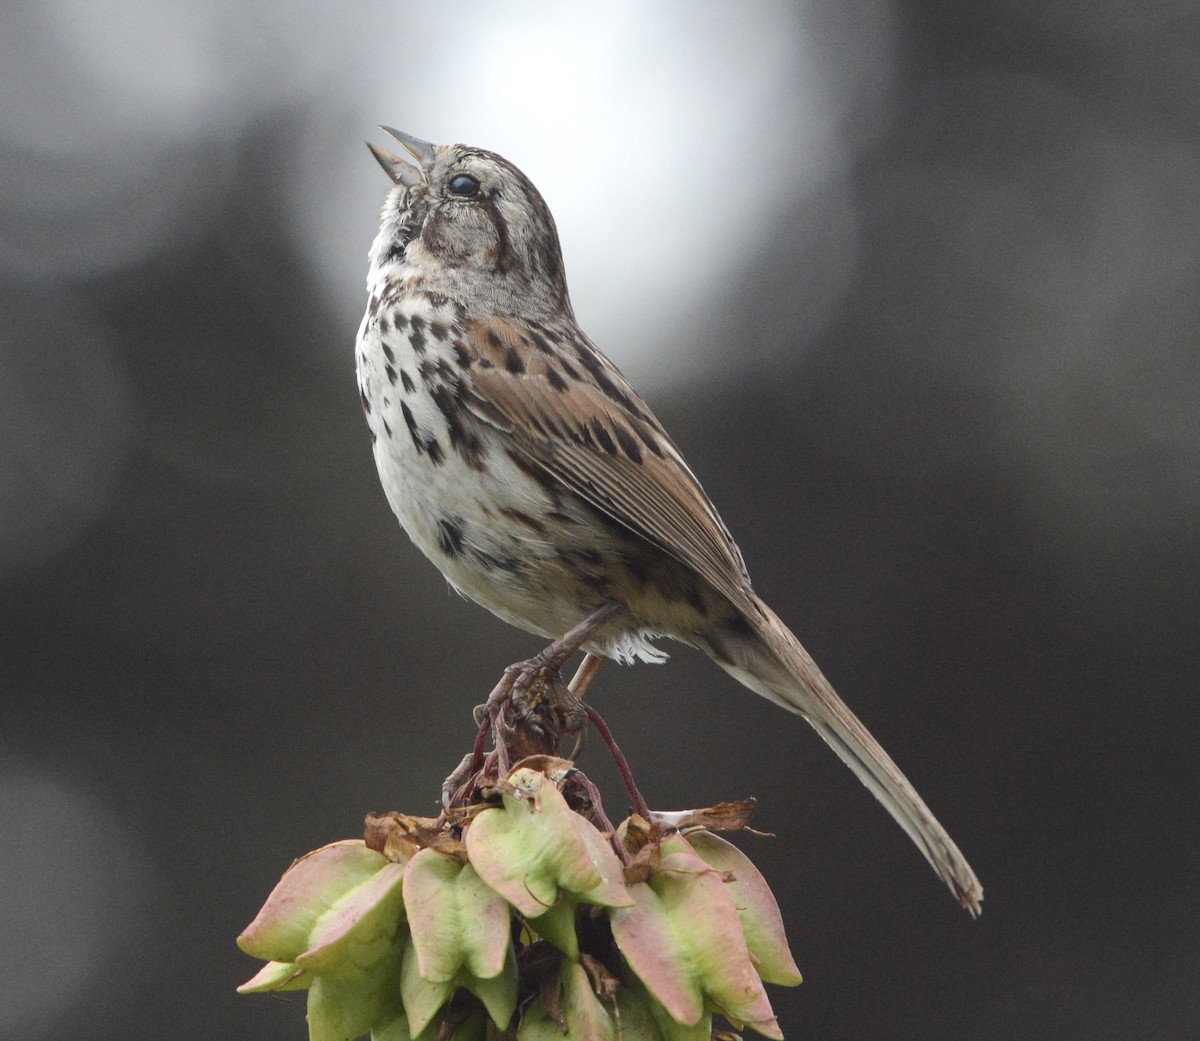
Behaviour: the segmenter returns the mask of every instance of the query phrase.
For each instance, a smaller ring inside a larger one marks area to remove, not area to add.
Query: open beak
[[[402,144],[405,148],[421,165],[420,170],[398,156],[369,142],[367,146],[386,173],[394,183],[412,187],[423,181],[425,177],[425,172],[434,161],[433,147],[430,143],[386,126],[379,127]]]
[[[423,170],[428,170],[435,160],[434,147],[431,143],[384,125],[380,125],[380,128],[404,146],[407,151],[420,163]]]

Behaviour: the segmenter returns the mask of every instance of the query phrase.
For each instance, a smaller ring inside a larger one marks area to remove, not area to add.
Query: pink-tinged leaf
[[[630,1033],[629,1024],[622,1023],[619,1030],[610,1012],[592,989],[592,984],[582,966],[576,962],[563,962],[559,975],[559,987],[558,1008],[566,1025],[566,1034],[539,998],[534,1000],[522,1013],[521,1024],[517,1029],[517,1041],[565,1041],[602,1041],[617,1041],[618,1037],[648,1041],[653,1041],[653,1035]]]
[[[253,921],[238,938],[237,943],[244,952],[267,961],[292,962],[310,946],[310,937],[319,919],[351,889],[375,875],[387,861],[383,856],[366,848],[361,840],[344,840],[323,847],[297,860],[284,874]]]
[[[588,821],[578,814],[572,814],[577,831],[586,846],[593,866],[602,879],[600,883],[583,893],[579,894],[579,902],[611,907],[631,906],[632,901],[624,880],[622,865],[609,841]]]
[[[502,971],[489,979],[478,978],[461,969],[452,980],[434,982],[423,978],[420,973],[417,951],[410,937],[404,952],[399,975],[401,997],[409,1025],[415,1036],[425,1030],[439,1011],[459,987],[469,990],[479,998],[495,1024],[502,1029],[506,1028],[516,1007],[518,992],[518,973],[515,955],[509,944]]]
[[[732,1020],[747,1025],[771,1038],[781,1037],[762,984],[752,962],[737,912],[723,880],[678,835],[662,844],[664,856],[648,882],[631,886],[635,907],[615,910],[611,916],[614,938],[633,970],[677,1022],[690,1026],[697,1023],[705,1011],[705,998]]]
[[[560,970],[561,992],[558,1003],[566,1025],[565,1037],[571,1041],[617,1041],[618,1036],[643,1041],[644,1035],[630,1032],[628,1024],[622,1023],[620,1034],[611,1013],[593,991],[586,972],[577,962],[564,961]],[[524,1011],[517,1033],[517,1041],[564,1041],[564,1033],[557,1022],[546,1011],[540,1000],[536,1000]],[[652,1035],[644,1041],[652,1041]]]
[[[310,948],[295,958],[299,967],[319,975],[350,979],[362,974],[387,955],[394,943],[404,916],[402,889],[404,868],[401,864],[385,861],[376,874],[349,891],[318,920],[310,938]]]
[[[576,930],[576,917],[577,901],[569,895],[563,895],[557,905],[535,918],[526,919],[527,924],[542,938],[549,942],[568,958],[576,962],[579,957],[578,937]]]
[[[685,1025],[672,1018],[664,1007],[654,998],[635,974],[627,972],[627,979],[617,993],[619,1019],[625,1039],[653,1041],[712,1041],[712,1014],[706,1011],[694,1025]]]
[[[563,1003],[568,1025],[568,1036],[573,1039],[577,1038],[581,1041],[610,1041],[618,1036],[615,1024],[609,1011],[601,1000],[594,992],[588,975],[581,964],[564,961],[560,973],[563,986]]]
[[[462,974],[462,985],[473,993],[483,1004],[494,1024],[501,1029],[506,1029],[516,1008],[518,996],[518,968],[513,948],[508,946],[503,970],[495,976],[485,979]]]
[[[628,888],[634,903],[633,907],[617,909],[610,916],[614,937],[626,960],[654,997],[676,1021],[689,1025],[698,1022],[704,1010],[702,989],[689,960],[681,954],[666,908],[649,883],[636,883]]]
[[[510,910],[503,897],[481,880],[471,865],[465,865],[432,849],[425,849],[415,855],[404,870],[403,892],[421,977],[434,982],[452,980],[461,967],[477,978],[492,978],[502,971],[510,941]]]
[[[758,975],[766,983],[795,987],[801,982],[801,975],[790,953],[779,907],[763,876],[742,851],[731,843],[709,832],[697,831],[686,836],[687,841],[703,860],[718,871],[732,873],[733,881],[727,883],[740,919],[748,948],[758,963]]]
[[[265,964],[254,977],[237,988],[238,994],[298,990],[306,989],[311,985],[312,975],[298,968],[292,963],[271,961]]]
[[[439,1028],[440,1024],[435,1020],[420,1034],[415,1036],[410,1032],[407,1017],[401,1011],[391,1020],[373,1027],[370,1036],[370,1041],[438,1041]],[[483,1012],[468,1017],[465,1022],[457,1022],[452,1041],[487,1041],[488,1019]]]
[[[371,1041],[415,1041],[410,1031],[407,1018],[402,1011],[387,1022],[382,1024],[377,1024],[372,1030],[370,1036]]]
[[[455,989],[454,981],[441,981],[435,982],[424,979],[420,974],[416,949],[410,937],[403,956],[400,975],[400,987],[404,1011],[413,1034],[420,1034],[429,1024],[440,1008],[449,1000]]]
[[[508,780],[519,794],[502,793],[503,806],[480,811],[468,827],[465,838],[469,860],[482,879],[528,918],[543,914],[557,903],[561,890],[582,896],[593,890],[602,899],[612,899],[612,880],[599,868],[589,843],[574,821],[578,819],[554,784],[540,771],[523,768],[512,771]]]
[[[371,972],[355,979],[346,980],[320,976],[315,978],[309,991],[307,1014],[310,1041],[349,1041],[369,1032],[377,1024],[393,1021],[400,1008],[399,979],[399,951],[395,949],[388,958],[377,964]]]

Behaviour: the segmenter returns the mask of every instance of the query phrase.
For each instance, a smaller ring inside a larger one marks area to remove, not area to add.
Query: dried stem
[[[632,802],[633,810],[644,818],[649,820],[650,814],[648,805],[635,784],[632,773],[627,761],[616,742],[608,725],[596,710],[585,703],[583,708],[593,726],[597,729],[621,775],[624,784]]]

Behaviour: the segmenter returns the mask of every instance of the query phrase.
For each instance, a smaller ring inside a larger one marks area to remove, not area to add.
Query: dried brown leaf
[[[680,831],[697,828],[713,831],[730,831],[749,830],[749,822],[756,810],[757,800],[752,797],[747,799],[731,802],[721,802],[711,807],[687,811],[685,815],[673,822]]]
[[[581,952],[579,960],[589,976],[592,987],[598,997],[605,1001],[613,998],[621,986],[620,980],[606,966],[586,952]]]
[[[463,863],[467,861],[465,847],[449,830],[448,823],[432,818],[407,815],[394,811],[384,814],[369,814],[365,819],[364,841],[367,847],[381,853],[391,861],[405,864],[421,849],[434,849]]]
[[[546,776],[557,785],[561,786],[562,780],[575,765],[572,761],[548,754],[538,754],[524,757],[512,767],[510,774],[520,769],[527,768],[537,770]]]

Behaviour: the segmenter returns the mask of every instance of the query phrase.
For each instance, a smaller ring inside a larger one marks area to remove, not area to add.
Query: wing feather
[[[471,391],[463,400],[478,418],[509,433],[514,450],[599,510],[693,569],[738,606],[748,603],[749,580],[739,550],[706,494],[653,414],[615,366],[575,330],[555,347],[567,361],[559,365],[553,351],[533,349],[531,335],[547,342],[546,327],[527,328],[522,320],[509,317],[467,324],[471,355],[484,363],[470,366]]]

